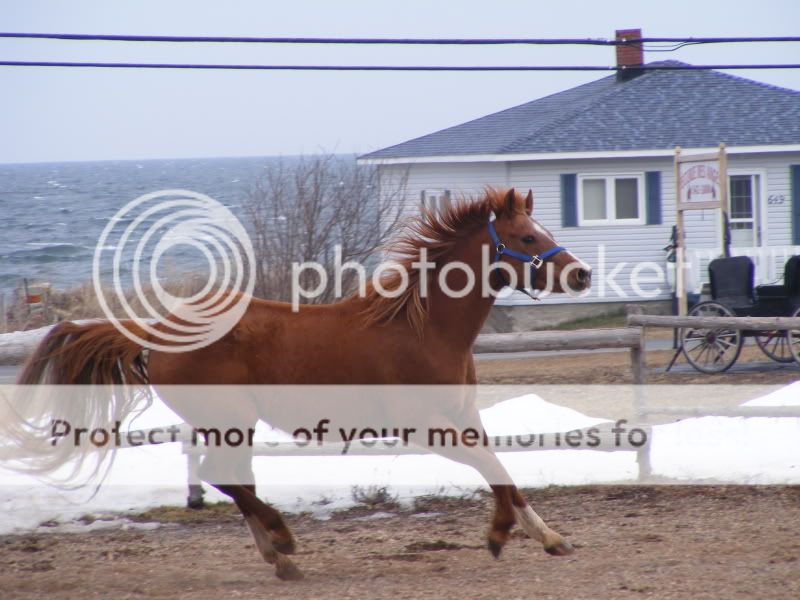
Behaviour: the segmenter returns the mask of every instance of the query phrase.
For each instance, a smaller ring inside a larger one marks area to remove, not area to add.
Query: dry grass
[[[61,321],[100,318],[106,317],[92,283],[87,283],[65,290],[49,289],[46,294],[44,312],[31,314],[21,294],[8,306],[6,318],[0,325],[0,332],[11,332],[37,328]],[[160,314],[166,314],[165,309],[160,302],[152,285],[142,286],[144,300],[132,289],[126,290],[125,299],[136,316],[147,318],[148,313],[143,302],[148,301]],[[180,277],[172,278],[170,283],[164,284],[164,289],[170,294],[177,297],[187,297],[200,291],[206,283],[205,276],[198,274],[186,274]],[[129,318],[120,299],[111,288],[104,288],[104,295],[113,314],[120,318]]]
[[[178,506],[160,506],[132,515],[123,515],[135,522],[148,522],[171,523],[183,525],[194,525],[212,522],[216,524],[241,521],[241,513],[233,502],[219,502],[215,503],[206,503],[203,509],[199,510]]]

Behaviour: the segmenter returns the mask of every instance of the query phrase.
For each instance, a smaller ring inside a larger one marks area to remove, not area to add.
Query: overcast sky
[[[293,154],[321,151],[367,152],[603,77],[598,73],[374,73],[168,71],[0,67],[0,162],[59,161]],[[0,29],[7,31],[225,36],[516,37],[612,38],[616,29],[642,27],[644,36],[746,36],[797,35],[800,12],[798,0],[762,0],[756,4],[695,0],[594,2],[478,1],[233,1],[205,0],[71,1],[0,0]],[[1,39],[1,60],[39,60],[317,64],[458,64],[613,65],[613,47],[350,47],[274,45],[157,44],[104,42],[39,41]],[[800,62],[800,44],[776,44],[695,46],[668,53],[648,52],[646,61],[674,59],[697,64]],[[739,71],[735,74],[800,91],[800,71]]]

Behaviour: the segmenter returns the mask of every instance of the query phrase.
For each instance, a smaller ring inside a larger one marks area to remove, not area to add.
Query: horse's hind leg
[[[285,580],[295,580],[303,578],[302,572],[298,569],[287,555],[280,552],[276,549],[272,532],[268,529],[264,522],[264,515],[268,507],[262,502],[245,486],[237,484],[233,485],[212,485],[232,498],[241,512],[254,538],[257,548],[266,562],[276,566],[276,576]]]
[[[237,476],[237,481],[243,482],[242,486],[255,497],[259,508],[257,516],[261,522],[271,535],[272,543],[275,549],[284,554],[295,554],[295,541],[280,512],[257,498],[254,474],[252,470],[252,455],[250,454],[238,462],[236,470]]]
[[[207,453],[199,469],[200,478],[212,485],[233,499],[250,526],[259,549],[267,562],[278,565],[278,575],[293,573],[294,567],[281,567],[286,561],[275,556],[294,553],[294,541],[279,512],[259,500],[256,495],[255,482],[251,464],[253,451],[250,436],[258,420],[258,413],[250,395],[241,389],[229,390],[224,405],[209,401],[207,397],[198,398],[194,389],[169,386],[158,390],[159,394],[171,408],[205,437]],[[235,431],[247,433],[248,443],[236,446],[220,443],[220,431]],[[163,371],[165,364],[162,359],[157,363]],[[153,376],[164,378],[166,373],[157,373]],[[190,378],[192,373],[186,372],[185,377]]]
[[[250,529],[260,553],[266,562],[276,566],[276,577],[287,580],[302,579],[302,574],[286,554],[294,553],[294,541],[279,512],[257,498],[250,461],[252,457],[250,452],[246,451],[232,453],[211,448],[200,469],[200,476],[235,502]]]

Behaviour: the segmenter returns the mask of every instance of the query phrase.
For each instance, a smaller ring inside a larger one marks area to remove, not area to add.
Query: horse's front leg
[[[559,534],[550,528],[546,524],[525,499],[515,486],[511,486],[511,499],[516,520],[528,536],[542,543],[545,551],[553,556],[565,556],[574,552],[573,546]]]
[[[488,548],[496,559],[510,537],[510,531],[515,523],[519,523],[528,535],[542,544],[545,551],[552,555],[566,555],[573,552],[573,547],[559,534],[550,528],[545,523],[521,495],[504,466],[493,452],[482,446],[468,446],[458,443],[454,445],[443,445],[431,446],[430,450],[448,458],[475,468],[490,485],[495,499],[495,510],[487,537]],[[459,433],[456,439],[461,440],[461,432],[468,427],[473,431],[483,432],[478,413],[474,410],[474,414],[466,426],[440,421],[431,424],[430,428],[456,429]]]

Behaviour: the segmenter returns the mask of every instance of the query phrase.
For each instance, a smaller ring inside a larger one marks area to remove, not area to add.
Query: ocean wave
[[[36,247],[41,248],[56,247],[67,246],[71,246],[78,247],[78,245],[70,242],[27,242],[23,245]]]
[[[30,242],[25,245],[34,247],[14,251],[4,256],[3,258],[13,263],[37,263],[60,262],[72,262],[84,260],[90,253],[83,247],[75,244],[67,243],[42,243]]]
[[[14,272],[9,272],[5,273],[0,273],[0,284],[6,285],[9,284],[14,284],[21,280],[24,276],[20,273]]]
[[[45,280],[64,288],[90,279],[95,245],[106,224],[114,231],[104,243],[103,259],[110,258],[122,233],[134,220],[129,216],[120,222],[110,222],[110,217],[122,206],[144,193],[167,189],[190,189],[203,192],[227,205],[235,214],[242,216],[246,184],[256,178],[267,164],[285,162],[285,158],[260,157],[241,159],[216,159],[100,162],[28,165],[0,165],[0,220],[4,226],[0,239],[0,293],[12,290],[21,277]],[[170,253],[171,264],[187,268],[204,267],[206,263],[191,252],[181,252],[179,248]],[[160,219],[160,213],[146,220],[140,227],[147,229]],[[127,251],[122,263],[133,264]]]

